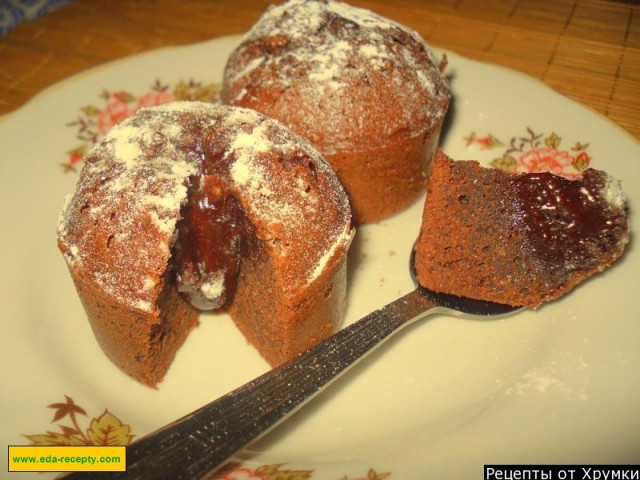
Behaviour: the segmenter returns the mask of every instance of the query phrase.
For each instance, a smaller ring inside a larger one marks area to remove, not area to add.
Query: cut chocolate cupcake
[[[153,386],[163,378],[177,350],[198,320],[198,310],[226,307],[239,328],[270,364],[278,365],[330,335],[342,319],[346,298],[346,253],[353,235],[349,202],[333,170],[309,144],[277,122],[251,110],[196,102],[178,102],[144,110],[115,127],[89,152],[75,192],[64,209],[59,224],[58,241],[96,337],[107,356],[124,371],[141,382]]]

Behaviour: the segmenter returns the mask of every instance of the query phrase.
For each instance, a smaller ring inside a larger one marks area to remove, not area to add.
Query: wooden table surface
[[[622,2],[597,0],[445,0],[384,2],[380,0],[353,0],[352,4],[366,7],[415,29],[432,45],[449,49],[470,58],[503,65],[538,78],[556,90],[606,116],[640,140],[640,0]],[[172,0],[74,0],[69,4],[35,21],[24,22],[0,39],[0,116],[18,108],[41,90],[67,77],[105,62],[158,47],[191,44],[224,35],[241,33],[248,30],[270,2],[263,0],[189,0],[176,2]]]

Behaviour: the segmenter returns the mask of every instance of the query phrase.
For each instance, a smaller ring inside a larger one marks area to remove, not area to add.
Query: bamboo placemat
[[[640,0],[621,2],[596,0],[431,0],[427,2],[404,0],[385,2],[378,0],[352,0],[353,4],[366,7],[415,29],[431,44],[448,49],[473,59],[504,65],[539,79],[558,91],[604,115],[640,140]],[[17,108],[39,91],[57,81],[103,62],[157,47],[194,43],[222,35],[245,32],[266,8],[268,1],[232,0],[175,2],[171,0],[113,2],[109,0],[74,0],[71,4],[34,22],[25,22],[0,39],[0,115]]]

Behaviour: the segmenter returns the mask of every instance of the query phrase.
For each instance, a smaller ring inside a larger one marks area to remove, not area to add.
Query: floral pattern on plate
[[[502,155],[492,160],[491,165],[496,168],[509,172],[518,173],[536,173],[549,171],[554,174],[570,179],[580,178],[582,173],[590,164],[592,159],[587,152],[590,143],[577,142],[568,150],[561,148],[562,138],[555,131],[546,136],[527,127],[527,134],[523,136],[513,136],[507,144],[490,133],[479,137],[474,131],[464,138],[468,146],[478,146],[482,149],[503,149]]]
[[[76,404],[71,397],[65,394],[65,402],[49,404],[47,408],[53,408],[55,412],[52,423],[57,423],[60,431],[48,431],[44,434],[24,435],[35,445],[121,445],[130,443],[134,437],[131,433],[131,428],[106,409],[98,416],[90,419],[86,428],[81,427],[80,415],[89,418],[85,409]],[[69,424],[62,424],[61,420],[68,420]]]

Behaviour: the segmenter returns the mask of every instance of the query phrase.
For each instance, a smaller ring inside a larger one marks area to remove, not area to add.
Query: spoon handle
[[[403,326],[425,315],[434,303],[415,290],[343,329],[305,353],[298,356],[288,363],[272,370],[192,413],[134,443],[127,448],[127,472],[112,476],[114,478],[143,479],[196,479],[214,471],[246,445],[264,434],[319,393],[335,379]],[[110,474],[105,474],[103,478],[112,478]]]

